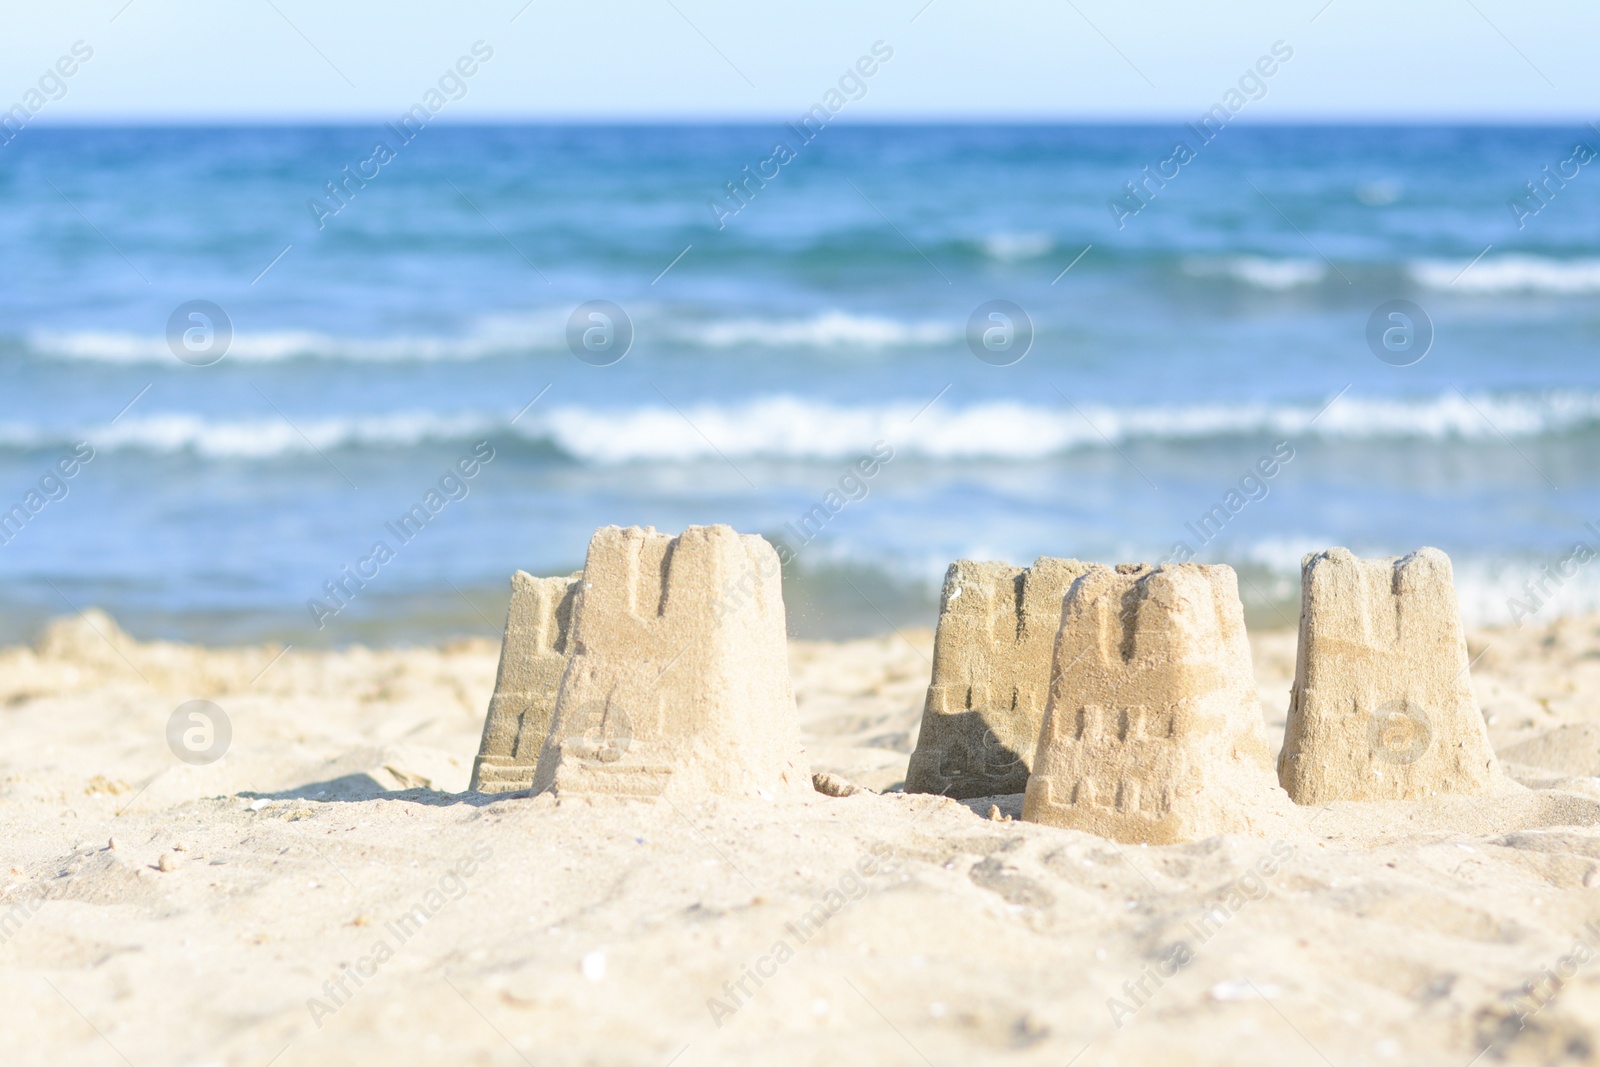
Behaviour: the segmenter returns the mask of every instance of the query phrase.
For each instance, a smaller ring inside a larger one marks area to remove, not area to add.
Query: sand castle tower
[[[716,794],[754,796],[812,789],[801,742],[788,662],[780,566],[776,551],[762,538],[718,526],[692,527],[676,538],[646,528],[601,527],[592,538],[573,614],[571,660],[561,683],[553,726],[535,770],[534,789],[560,793],[644,797]]]
[[[1435,793],[1482,793],[1503,780],[1471,688],[1468,656],[1448,557],[1438,549],[1424,548],[1402,558],[1360,559],[1342,547],[1306,556],[1302,569],[1302,603],[1296,673],[1277,774],[1291,798],[1303,805],[1335,800],[1390,800],[1422,797]]]
[[[916,748],[910,759],[905,786],[906,792],[942,794],[963,799],[1024,791],[1032,765],[1047,698],[1056,636],[1060,628],[1063,601],[1072,583],[1093,566],[1076,560],[1041,557],[1028,569],[995,562],[955,561],[946,572],[931,675]]]
[[[1273,814],[1289,807],[1272,778],[1271,762],[1234,573],[1229,567],[1187,563],[1156,568],[1127,564],[1091,571],[1073,585],[1065,602],[1049,700],[1024,803],[1023,819],[1090,832],[1130,844],[1186,842],[1222,833],[1259,831]]]
[[[572,607],[581,575],[540,579],[518,570],[512,577],[512,593],[495,687],[489,706],[478,755],[475,759],[470,789],[490,793],[521,791],[531,786],[537,760],[553,721],[558,691],[567,660]]]

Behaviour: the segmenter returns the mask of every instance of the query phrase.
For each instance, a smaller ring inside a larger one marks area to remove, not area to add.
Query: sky
[[[1290,51],[1242,117],[1248,121],[1431,120],[1534,122],[1596,119],[1600,69],[1590,54],[1600,35],[1600,5],[1576,0],[1243,0],[1203,3],[1176,0],[745,0],[461,0],[451,3],[388,0],[55,0],[0,9],[0,107],[45,100],[34,122],[370,120],[395,116],[446,79],[447,120],[764,120],[794,116],[819,101],[866,56],[874,72],[841,117],[849,121],[1012,120],[1166,120],[1196,116],[1217,102],[1277,45]],[[874,44],[893,53],[885,63],[872,61]],[[93,54],[83,63],[71,62],[74,45]],[[50,75],[63,56],[71,77]],[[459,62],[472,76],[450,75]]]

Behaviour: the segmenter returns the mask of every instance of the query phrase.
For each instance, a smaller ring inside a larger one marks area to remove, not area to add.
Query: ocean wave
[[[1324,404],[1231,404],[1143,407],[1116,407],[1085,402],[1074,409],[1001,402],[958,408],[936,405],[923,412],[916,402],[876,407],[846,407],[782,397],[729,405],[704,405],[679,411],[669,408],[644,408],[618,412],[571,408],[550,412],[547,425],[557,445],[572,456],[598,463],[709,458],[719,455],[814,459],[854,454],[883,439],[899,450],[928,458],[1025,460],[1131,440],[1188,440],[1244,434],[1275,434],[1344,439],[1496,439],[1500,435],[1526,437],[1600,423],[1600,395],[1582,394],[1542,397],[1465,397],[1451,393],[1432,399],[1407,400],[1343,397],[1324,410]]]
[[[226,354],[227,360],[260,363],[309,358],[363,362],[420,362],[479,359],[528,351],[553,351],[565,348],[565,311],[558,316],[554,312],[524,316],[486,318],[465,336],[399,336],[368,338],[344,336],[309,330],[289,330],[252,332],[236,330]],[[117,363],[173,363],[174,356],[164,337],[113,331],[39,331],[27,336],[27,347],[36,355],[61,359]]]
[[[461,336],[429,336],[351,337],[310,330],[236,331],[225,358],[231,361],[267,363],[301,358],[363,362],[405,362],[466,361],[531,352],[565,352],[568,309],[484,318]],[[802,318],[741,318],[686,321],[657,317],[650,308],[634,309],[636,337],[655,337],[692,347],[723,349],[742,347],[775,348],[876,348],[945,345],[960,339],[961,324],[911,321],[834,310]],[[126,364],[174,362],[165,337],[114,331],[37,331],[26,338],[27,347],[36,357]]]
[[[987,257],[1003,262],[1015,262],[1039,258],[1052,250],[1056,244],[1049,234],[1040,232],[999,232],[987,236],[981,244]]]
[[[832,348],[848,346],[874,348],[948,344],[961,336],[961,330],[955,325],[932,322],[905,322],[887,317],[851,314],[839,311],[829,311],[812,317],[789,319],[747,318],[678,326],[672,332],[679,339],[715,348],[743,346]]]
[[[648,405],[618,409],[571,405],[530,412],[513,426],[508,413],[472,412],[445,414],[416,411],[349,417],[215,419],[184,412],[128,417],[110,428],[46,428],[17,423],[0,424],[0,448],[35,449],[86,438],[98,448],[194,453],[214,457],[261,458],[316,449],[413,446],[426,442],[509,435],[525,442],[546,444],[576,460],[597,464],[694,461],[721,457],[811,461],[854,456],[885,440],[901,453],[937,460],[1027,460],[1139,440],[1179,442],[1250,434],[1338,440],[1528,438],[1600,425],[1600,394],[1465,397],[1451,392],[1438,397],[1405,400],[1344,396],[1333,402],[1123,407],[1086,402],[1068,408],[999,401],[957,407],[944,400],[929,407],[915,400],[874,406],[838,405],[786,396],[690,406]]]
[[[1423,260],[1410,263],[1407,269],[1414,280],[1425,287],[1467,293],[1491,293],[1534,292],[1567,295],[1600,292],[1600,258],[1560,260],[1546,257],[1513,254],[1497,257],[1487,257],[1464,269],[1465,263],[1458,261]]]
[[[1546,577],[1545,567],[1554,571],[1567,554],[1565,550],[1542,557],[1461,558],[1453,560],[1455,585],[1463,620],[1469,625],[1484,626],[1514,624],[1543,625],[1557,617],[1600,613],[1600,568],[1586,567],[1559,583]],[[1586,534],[1583,540],[1594,543]],[[1532,584],[1543,581],[1543,587]]]
[[[409,447],[433,441],[454,441],[479,437],[506,424],[503,419],[480,415],[445,416],[427,413],[411,412],[365,417],[296,419],[292,424],[281,417],[250,419],[214,419],[186,413],[168,413],[119,420],[117,425],[56,430],[12,423],[0,424],[0,447],[21,450],[46,449],[84,440],[100,451],[141,451],[159,454],[190,453],[214,459],[265,459],[291,454],[355,447]]]
[[[1218,260],[1192,259],[1183,262],[1184,273],[1199,277],[1226,277],[1255,287],[1272,291],[1281,291],[1318,284],[1328,272],[1324,263],[1303,259],[1273,259],[1251,256],[1237,256]]]

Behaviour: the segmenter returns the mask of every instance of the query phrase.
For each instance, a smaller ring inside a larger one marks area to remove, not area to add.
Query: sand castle
[[[592,538],[572,615],[571,657],[561,683],[552,727],[537,764],[532,788],[566,794],[647,797],[723,794],[772,797],[780,792],[812,790],[811,777],[800,745],[797,716],[788,666],[785,619],[778,554],[764,539],[720,525],[690,528],[676,538],[646,528],[601,527]]]
[[[1481,793],[1503,780],[1471,688],[1468,656],[1448,557],[1437,549],[1423,548],[1403,558],[1360,559],[1342,547],[1306,556],[1302,566],[1302,605],[1295,679],[1277,774],[1291,798],[1303,805],[1335,800],[1387,800],[1417,798],[1437,793]]]
[[[1175,843],[1226,833],[1256,831],[1273,812],[1288,807],[1272,777],[1271,763],[1234,572],[1228,567],[1187,563],[1156,568],[1128,564],[1091,570],[1073,585],[1065,601],[1048,703],[1024,803],[1024,820],[1086,831],[1127,843]]]
[[[1504,782],[1474,700],[1449,559],[1433,548],[1399,559],[1361,560],[1336,547],[1305,558],[1299,648],[1285,740],[1274,784],[1235,575],[1226,565],[1099,565],[1041,556],[1030,569],[958,559],[946,573],[933,669],[905,789],[965,799],[1025,791],[1023,818],[1129,842],[1170,843],[1262,828],[1294,801],[1410,799],[1439,793],[1482,793]],[[769,543],[719,524],[670,537],[647,528],[596,530],[582,575],[540,579],[517,571],[499,670],[472,779],[473,790],[651,798],[713,794],[766,796],[811,788],[789,676],[779,560]]]
[[[1061,623],[1063,599],[1074,581],[1094,566],[1076,560],[1041,557],[1028,569],[1000,563],[958,560],[949,567],[944,581],[931,680],[926,697],[916,749],[910,759],[904,790],[911,793],[936,793],[963,799],[1024,791],[1033,762],[1049,688],[1052,657]]]
[[[569,635],[573,603],[581,575],[540,579],[518,570],[512,577],[512,591],[498,671],[469,788],[488,793],[517,792],[531,787],[537,761],[554,718],[556,701],[570,646]]]

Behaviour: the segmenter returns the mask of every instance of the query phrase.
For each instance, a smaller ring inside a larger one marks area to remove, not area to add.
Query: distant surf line
[[[994,401],[936,410],[904,429],[918,402],[889,400],[876,405],[841,405],[782,393],[695,405],[684,412],[730,456],[791,461],[832,461],[870,450],[876,441],[894,438],[897,454],[931,460],[1033,460],[1135,440],[1177,443],[1297,434],[1322,441],[1499,441],[1499,434],[1524,439],[1600,428],[1600,391],[1575,390],[1553,394],[1452,394],[1398,398],[1347,396],[1312,425],[1322,403],[1296,401],[1135,406],[1082,403],[1093,427],[1057,407],[1012,401]],[[215,460],[262,460],[339,448],[389,449],[478,440],[510,413],[484,409],[444,413],[415,409],[358,415],[296,414],[297,430],[270,418],[211,417],[187,411],[147,412],[95,433],[97,448],[109,452],[188,453]],[[675,410],[655,403],[611,406],[566,404],[520,421],[513,431],[522,445],[543,444],[576,461],[602,465],[713,460],[721,455]],[[0,422],[0,450],[36,452],[82,440],[84,426]]]

